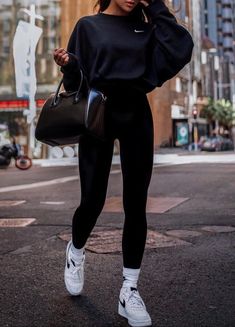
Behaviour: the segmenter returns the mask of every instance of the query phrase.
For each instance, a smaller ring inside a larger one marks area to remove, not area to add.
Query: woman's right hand
[[[60,49],[55,49],[53,54],[54,58],[55,61],[57,65],[62,66],[64,66],[68,64],[69,60],[69,55],[65,49],[63,48],[58,48]]]

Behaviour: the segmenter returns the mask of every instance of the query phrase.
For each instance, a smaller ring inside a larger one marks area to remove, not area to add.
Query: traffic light
[[[196,121],[197,117],[198,112],[196,108],[194,108],[193,111],[193,117]]]

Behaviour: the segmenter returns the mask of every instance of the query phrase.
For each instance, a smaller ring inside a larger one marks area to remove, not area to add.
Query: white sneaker
[[[144,303],[139,293],[136,288],[123,286],[121,289],[119,299],[119,303],[118,312],[119,314],[127,319],[130,326],[138,327],[145,326],[151,326],[152,324],[151,319],[147,311]]]
[[[70,294],[75,296],[80,294],[82,292],[84,283],[84,270],[85,252],[80,262],[75,262],[71,257],[71,249],[72,241],[69,241],[66,251],[66,259],[64,275],[65,286]]]

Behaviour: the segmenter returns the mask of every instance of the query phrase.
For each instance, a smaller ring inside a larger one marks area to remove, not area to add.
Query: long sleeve
[[[63,74],[63,84],[66,91],[72,91],[77,90],[80,78],[80,65],[78,56],[79,56],[78,38],[79,36],[79,27],[77,23],[70,37],[67,48],[67,52],[69,53],[69,60],[68,64],[62,67],[61,66],[61,71]]]
[[[160,86],[167,80],[170,79],[176,75],[191,59],[193,47],[194,46],[192,38],[189,32],[184,27],[177,23],[176,18],[172,15],[167,7],[162,0],[154,0],[146,9],[146,13],[154,27],[153,33],[150,42],[150,47],[147,56],[147,68],[145,76],[145,80],[153,87]]]

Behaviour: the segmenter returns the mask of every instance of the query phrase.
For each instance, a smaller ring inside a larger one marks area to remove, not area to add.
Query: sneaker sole
[[[152,326],[152,322],[151,319],[150,319],[143,321],[144,320],[140,321],[134,320],[129,317],[128,316],[125,310],[121,305],[119,302],[118,310],[118,314],[123,317],[127,319],[128,320],[128,324],[133,327],[139,327]]]
[[[70,288],[66,282],[66,278],[64,274],[64,280],[66,288],[70,295],[75,296],[79,296],[82,292],[83,290],[83,286],[81,290],[77,292],[73,292]]]

